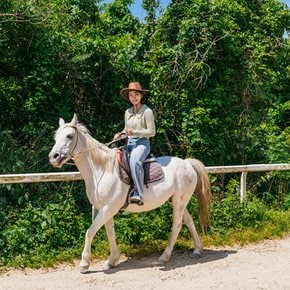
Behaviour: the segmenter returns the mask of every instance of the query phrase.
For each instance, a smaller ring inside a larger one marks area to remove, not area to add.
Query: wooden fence
[[[242,203],[243,201],[246,196],[246,183],[247,173],[249,172],[253,172],[274,171],[281,171],[290,170],[290,164],[285,163],[283,164],[263,164],[247,165],[225,166],[206,167],[209,173],[215,174],[220,173],[241,173],[240,182],[240,199]]]
[[[216,166],[206,167],[207,171],[212,174],[231,173],[241,173],[240,184],[240,197],[241,203],[246,196],[246,180],[248,171],[249,172],[274,171],[290,170],[290,164],[284,163],[286,164],[263,164],[247,165],[225,166]],[[0,175],[0,184],[30,183],[48,182],[67,181],[84,180],[79,172],[55,172],[53,173],[40,173],[18,174],[8,174]]]
[[[71,181],[84,180],[79,172],[55,172],[53,173],[40,173],[18,174],[8,174],[0,175],[0,184],[30,183],[50,182],[65,181]],[[274,171],[290,170],[290,164],[258,164],[256,165],[247,165],[225,166],[218,166],[206,167],[207,171],[212,174],[229,173],[241,173],[240,184],[240,199],[242,203],[246,195],[246,178],[248,172]],[[92,206],[92,221],[96,214],[96,209]]]

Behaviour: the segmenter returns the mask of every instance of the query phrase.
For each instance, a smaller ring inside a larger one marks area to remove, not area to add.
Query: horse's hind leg
[[[107,234],[109,242],[110,248],[110,256],[107,262],[107,265],[108,269],[113,268],[117,264],[119,260],[120,254],[116,241],[115,234],[114,223],[113,219],[110,219],[105,225],[105,227]]]
[[[161,256],[159,257],[158,262],[162,264],[166,263],[170,258],[172,253],[173,248],[179,233],[182,227],[182,220],[184,211],[186,207],[186,204],[179,199],[178,198],[178,202],[173,200],[172,204],[173,208],[173,217],[172,232],[168,245]]]
[[[201,256],[202,252],[202,246],[200,238],[196,230],[192,217],[186,208],[185,209],[183,216],[183,220],[185,224],[188,228],[193,239],[194,243],[194,250],[193,254],[199,256]]]

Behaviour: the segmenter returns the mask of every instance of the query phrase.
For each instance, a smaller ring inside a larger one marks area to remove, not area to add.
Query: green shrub
[[[270,206],[267,199],[264,201],[250,192],[247,193],[247,197],[241,204],[239,194],[235,193],[238,186],[238,182],[234,180],[231,180],[226,189],[225,196],[221,198],[217,198],[213,201],[211,209],[211,225],[209,233],[212,239],[218,240],[217,244],[224,244],[231,243],[230,240],[235,241],[246,242],[254,241],[277,236],[281,236],[285,233],[289,232],[290,226],[290,214],[285,208],[287,209],[287,198],[285,204],[273,202]],[[223,237],[224,241],[219,240]]]
[[[118,241],[122,243],[131,244],[141,244],[145,243],[149,241],[158,240],[166,240],[171,232],[172,216],[172,208],[167,203],[161,207],[153,211],[146,212],[142,213],[134,214],[127,212],[121,212],[115,219],[116,230]]]
[[[7,265],[28,265],[37,261],[43,261],[52,259],[64,252],[78,248],[83,244],[84,234],[88,226],[88,224],[82,215],[76,213],[74,201],[72,198],[67,198],[58,203],[48,203],[43,208],[39,207],[34,207],[29,202],[24,209],[19,212],[18,216],[11,216],[8,218],[9,222],[5,227],[0,237],[1,249],[0,247],[1,263]]]

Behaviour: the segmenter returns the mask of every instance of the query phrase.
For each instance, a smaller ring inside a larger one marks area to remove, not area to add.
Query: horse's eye
[[[70,141],[71,140],[73,139],[73,135],[72,134],[68,134],[67,137]]]

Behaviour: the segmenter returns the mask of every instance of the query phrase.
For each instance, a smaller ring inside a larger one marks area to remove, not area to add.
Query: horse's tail
[[[200,161],[196,159],[185,159],[192,165],[196,172],[198,177],[197,182],[196,193],[198,197],[198,203],[200,222],[203,233],[207,233],[207,228],[209,224],[209,209],[211,201],[211,188],[208,173],[203,163]]]

